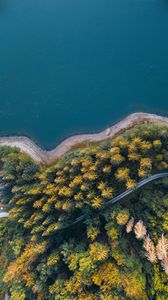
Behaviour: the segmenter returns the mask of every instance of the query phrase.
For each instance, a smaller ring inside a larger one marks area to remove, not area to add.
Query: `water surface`
[[[50,148],[67,136],[76,133],[100,130],[128,114],[135,111],[141,111],[154,112],[162,114],[168,114],[168,1],[164,0],[16,0],[1,0],[0,5],[0,135],[11,134],[22,134],[30,136],[44,147]]]

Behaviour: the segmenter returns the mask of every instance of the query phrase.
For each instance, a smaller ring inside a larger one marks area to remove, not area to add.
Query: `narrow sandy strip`
[[[57,159],[58,159],[67,152],[71,150],[71,148],[79,144],[87,142],[96,142],[105,140],[109,138],[109,137],[113,137],[122,132],[134,126],[135,124],[143,122],[156,123],[160,124],[161,123],[168,126],[168,117],[162,117],[157,115],[145,113],[135,113],[128,116],[128,117],[112,126],[101,132],[92,134],[85,134],[77,135],[67,138],[54,149],[50,151],[43,150],[30,139],[26,137],[22,136],[0,137],[0,146],[4,146],[17,147],[23,152],[29,155],[32,159],[38,163],[43,163],[48,164]]]

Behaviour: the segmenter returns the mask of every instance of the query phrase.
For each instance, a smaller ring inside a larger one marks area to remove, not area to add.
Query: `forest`
[[[119,203],[106,207],[106,202],[127,189],[135,189],[138,182],[143,179],[155,174],[168,171],[168,128],[161,124],[153,124],[145,123],[137,125],[115,137],[99,143],[91,143],[80,145],[50,165],[38,165],[16,148],[0,147],[0,174],[2,190],[1,201],[5,210],[9,212],[9,217],[0,219],[0,300],[4,300],[4,296],[7,292],[11,300],[154,300],[168,300],[168,178],[159,179],[134,192],[128,197]],[[76,218],[84,214],[88,217],[76,224],[72,224]]]

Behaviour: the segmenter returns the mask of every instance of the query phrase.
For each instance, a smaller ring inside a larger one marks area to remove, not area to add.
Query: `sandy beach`
[[[0,137],[0,146],[6,146],[15,147],[19,148],[21,152],[28,154],[35,162],[44,164],[48,164],[57,159],[58,159],[71,149],[79,144],[87,142],[97,142],[105,140],[113,137],[130,128],[139,123],[143,122],[163,124],[168,126],[168,118],[152,114],[144,113],[140,112],[138,113],[130,114],[129,116],[110,127],[109,127],[103,131],[97,133],[89,134],[81,134],[72,136],[66,139],[57,146],[52,150],[48,151],[41,148],[33,142],[30,138],[22,136],[18,136]]]

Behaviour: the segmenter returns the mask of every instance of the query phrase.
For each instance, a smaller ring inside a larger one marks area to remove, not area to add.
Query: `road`
[[[113,198],[107,202],[105,204],[103,208],[110,206],[122,200],[126,197],[139,189],[149,183],[156,180],[161,178],[168,177],[168,172],[162,172],[164,173],[159,173],[151,176],[140,181],[137,185],[135,189],[130,189],[125,191]],[[70,226],[74,224],[78,223],[85,219],[88,216],[85,214],[77,218]],[[9,213],[3,212],[1,213],[0,214],[0,218],[8,217]]]
[[[125,191],[117,196],[113,198],[107,202],[106,203],[104,207],[107,207],[112,205],[122,200],[126,197],[139,189],[149,183],[153,181],[161,178],[168,177],[168,172],[163,172],[165,173],[159,173],[151,176],[145,179],[144,179],[138,183],[136,188],[134,189],[130,189]],[[82,215],[76,219],[72,224],[67,227],[69,227],[75,224],[80,222],[86,218],[88,216],[86,215]],[[0,214],[0,218],[8,217],[9,213],[3,212],[1,213]],[[5,299],[3,300],[8,300],[10,299],[7,293],[6,292]]]
[[[161,178],[168,177],[168,172],[163,172],[165,173],[159,173],[151,176],[140,181],[137,185],[135,189],[131,189],[127,190],[113,198],[107,202],[105,204],[103,208],[110,206],[122,200],[126,197],[139,189],[149,183],[156,180]],[[76,219],[72,224],[72,225],[80,222],[86,218],[88,216],[86,215],[82,215]]]

